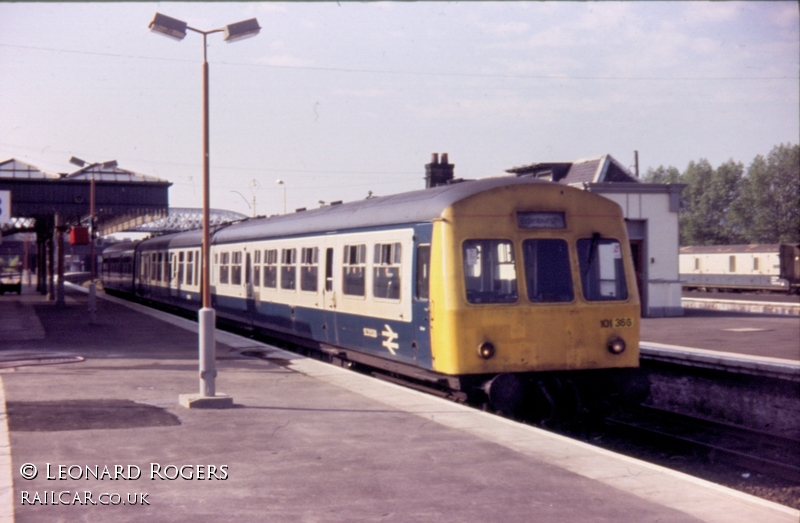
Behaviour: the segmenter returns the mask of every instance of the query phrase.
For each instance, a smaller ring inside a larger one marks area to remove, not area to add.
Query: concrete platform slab
[[[16,522],[63,521],[203,521],[338,522],[345,521],[452,522],[490,521],[529,522],[797,522],[800,512],[679,473],[391,384],[347,371],[224,332],[218,332],[218,385],[236,399],[234,408],[222,410],[184,409],[178,405],[178,395],[197,387],[197,336],[178,326],[197,327],[180,318],[154,319],[162,313],[142,314],[118,303],[100,300],[97,325],[90,325],[83,306],[56,308],[34,304],[47,334],[44,340],[15,341],[19,350],[70,350],[86,359],[79,363],[22,367],[0,373],[9,413],[11,469],[6,469],[6,494],[13,480],[13,509]],[[99,425],[77,425],[63,421],[66,405],[96,412]],[[12,413],[37,408],[38,422],[19,426]],[[274,360],[241,357],[242,349],[266,350]],[[2,437],[0,433],[0,479],[3,474]]]

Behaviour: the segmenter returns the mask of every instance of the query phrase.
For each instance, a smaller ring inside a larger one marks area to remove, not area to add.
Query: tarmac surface
[[[684,316],[664,318],[641,318],[641,344],[650,342],[677,346],[796,361],[800,361],[800,318],[795,316],[741,313],[736,312],[696,309],[684,309]]]
[[[198,390],[196,324],[115,300],[98,300],[98,323],[89,325],[84,295],[70,291],[62,309],[38,295],[0,296],[0,361],[6,368],[1,370],[0,427],[0,522],[107,521],[201,522],[206,521],[331,522],[357,521],[438,522],[502,521],[507,522],[797,522],[800,512],[667,469],[628,458],[534,428],[283,351],[249,339],[217,331],[218,390],[234,397],[235,408],[223,410],[188,410],[178,405],[178,395]],[[263,358],[244,357],[242,351],[262,352]],[[72,357],[71,363],[52,363]]]

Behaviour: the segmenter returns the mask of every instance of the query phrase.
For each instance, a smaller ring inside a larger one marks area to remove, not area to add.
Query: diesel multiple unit
[[[211,251],[211,292],[219,320],[320,350],[343,362],[352,362],[473,396],[484,394],[501,410],[516,409],[525,393],[532,392],[547,411],[557,408],[558,397],[579,394],[595,398],[618,381],[612,369],[635,368],[639,362],[639,301],[622,212],[617,204],[586,191],[530,178],[505,177],[484,179],[266,218],[254,218],[220,228],[213,232]],[[201,231],[190,231],[112,247],[103,252],[102,274],[104,289],[183,309],[200,309]]]

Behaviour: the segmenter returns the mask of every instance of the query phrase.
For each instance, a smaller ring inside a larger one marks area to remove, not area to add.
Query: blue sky
[[[800,143],[800,23],[797,2],[553,2],[271,3],[0,3],[0,160],[13,157],[54,172],[68,172],[72,155],[91,161],[118,160],[121,167],[173,181],[170,197],[172,206],[200,207],[202,38],[192,32],[180,43],[150,32],[147,27],[156,10],[205,30],[256,16],[263,30],[257,37],[227,45],[220,35],[210,35],[212,206],[250,214],[253,195],[259,215],[281,212],[283,193],[276,180],[285,180],[289,209],[317,206],[319,201],[352,200],[422,188],[425,165],[433,152],[448,152],[458,177],[473,178],[497,174],[513,166],[539,161],[567,161],[610,153],[624,165],[633,165],[633,150],[639,150],[641,171],[664,164],[684,169],[689,161],[706,158],[715,166],[731,158],[746,163],[780,143]]]

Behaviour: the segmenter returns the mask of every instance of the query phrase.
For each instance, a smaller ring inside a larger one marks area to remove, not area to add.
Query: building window
[[[346,245],[344,248],[343,273],[343,292],[345,295],[358,296],[365,296],[365,278],[366,256],[366,245],[362,244],[360,245]]]
[[[318,248],[302,248],[301,255],[301,291],[317,292],[318,280]]]
[[[388,244],[375,244],[374,248],[373,269],[373,297],[395,300],[400,300],[401,248],[401,243],[392,243]]]
[[[293,249],[282,249],[281,268],[281,288],[287,290],[296,290],[296,249],[292,248]]]

